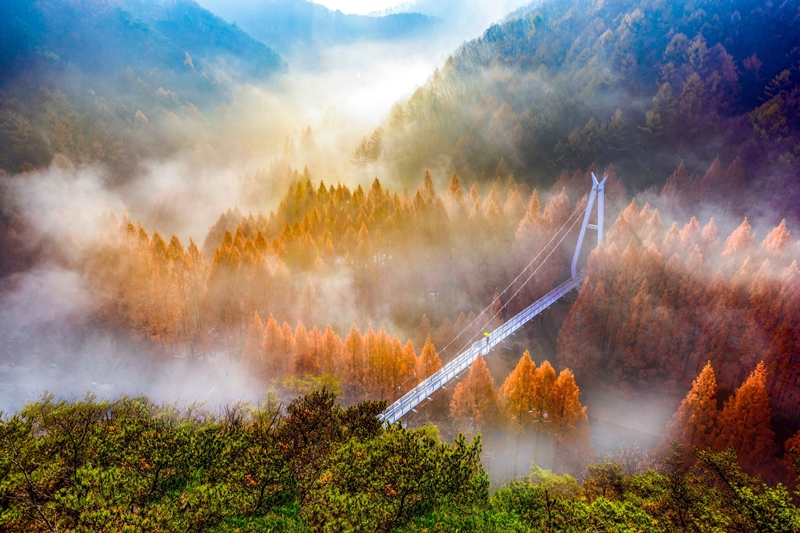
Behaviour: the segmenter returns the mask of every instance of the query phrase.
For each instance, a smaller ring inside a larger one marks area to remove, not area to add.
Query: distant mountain
[[[268,83],[274,74],[287,68],[279,53],[190,0],[1,0],[0,5],[0,171],[13,172],[47,165],[59,154],[74,162],[103,161],[126,175],[140,161],[150,158],[167,156],[188,145],[195,144],[211,129],[205,115],[222,105],[230,103],[240,83]]]
[[[177,76],[193,69],[200,78],[201,67],[207,62],[217,67],[226,62],[231,71],[246,79],[264,78],[284,66],[280,56],[273,50],[248,35],[235,25],[226,22],[191,0],[3,0],[0,10],[0,79],[6,81],[15,74],[39,66],[52,73],[67,69],[93,74],[109,74],[127,67],[156,68]]]
[[[374,135],[366,137],[353,158],[360,162],[381,157],[401,178],[411,180],[427,167],[448,166],[469,177],[491,176],[502,159],[519,180],[553,180],[561,170],[613,163],[623,175],[636,181],[635,190],[662,184],[683,158],[690,172],[705,170],[718,154],[725,166],[741,155],[749,176],[797,176],[800,164],[800,0],[769,4],[750,0],[718,0],[664,3],[660,0],[550,1],[530,5],[485,31],[483,36],[462,46],[409,100],[398,105]]]
[[[371,40],[394,40],[420,37],[441,23],[440,19],[416,13],[402,13],[383,16],[368,16],[345,14],[338,10],[333,11],[321,5],[305,0],[252,0],[245,2],[226,2],[214,7],[216,12],[239,25],[251,35],[282,53],[290,53],[299,49]]]

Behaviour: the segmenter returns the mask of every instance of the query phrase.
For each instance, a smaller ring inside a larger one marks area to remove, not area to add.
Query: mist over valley
[[[415,2],[380,5],[292,0],[5,0],[0,7],[0,529],[11,531],[642,531],[800,531],[797,484],[800,452],[800,210],[800,3],[537,0]]]

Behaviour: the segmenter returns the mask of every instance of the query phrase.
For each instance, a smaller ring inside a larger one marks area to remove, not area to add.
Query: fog
[[[409,97],[460,42],[473,37],[488,23],[475,20],[469,31],[460,26],[421,41],[363,42],[320,48],[314,56],[288,56],[289,70],[264,85],[238,84],[222,68],[214,73],[218,81],[227,85],[232,96],[230,104],[202,114],[185,99],[180,87],[167,87],[158,93],[163,102],[186,102],[181,115],[163,108],[144,108],[143,124],[163,138],[190,136],[196,141],[190,148],[140,161],[134,173],[119,173],[104,165],[57,155],[50,168],[21,175],[0,176],[0,190],[6,225],[15,224],[9,240],[31,255],[31,269],[18,269],[3,279],[0,325],[2,336],[0,409],[9,413],[46,391],[77,398],[88,390],[103,397],[144,394],[158,401],[214,401],[222,403],[256,398],[264,393],[263,384],[249,389],[236,366],[214,358],[199,364],[153,356],[153,347],[95,325],[97,289],[80,267],[84,252],[106,241],[126,218],[168,238],[175,234],[185,246],[191,238],[201,246],[212,223],[229,208],[268,215],[290,183],[280,169],[309,167],[314,180],[369,185],[381,168],[360,169],[349,162],[358,139],[372,131],[396,101]],[[362,315],[352,300],[352,273],[346,272],[316,280],[325,308],[336,305],[344,323]],[[67,79],[60,73],[55,86],[99,85],[84,78]],[[259,171],[274,183],[260,183],[254,195],[253,178]],[[314,146],[300,146],[304,130],[311,128]],[[377,317],[377,324],[393,328],[389,317]]]

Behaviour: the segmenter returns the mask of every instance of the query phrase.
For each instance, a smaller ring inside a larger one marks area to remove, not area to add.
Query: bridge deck
[[[473,343],[440,369],[392,404],[382,413],[381,418],[388,423],[394,423],[427,399],[440,388],[459,377],[481,355],[486,355],[495,347],[526,324],[531,319],[539,314],[573,289],[579,287],[585,276],[581,273],[563,283],[535,302],[493,331],[486,337]]]

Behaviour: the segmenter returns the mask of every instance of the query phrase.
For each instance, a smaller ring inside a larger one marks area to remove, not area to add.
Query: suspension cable
[[[466,332],[470,330],[480,317],[490,310],[496,299],[498,299],[508,291],[539,258],[547,249],[575,215],[580,213],[587,198],[585,195],[568,218],[539,252],[508,285],[497,297],[492,299],[492,302],[485,308],[446,345],[439,351],[442,353]],[[572,229],[581,217],[577,217],[570,227],[548,254],[511,297],[501,308],[495,315],[491,317],[487,323],[494,319],[498,313],[505,309],[508,304],[530,280],[543,265]],[[382,400],[387,400],[401,389],[410,381],[416,378],[432,361],[426,362]],[[467,345],[474,340],[478,333],[476,333],[467,341]]]
[[[490,319],[490,321],[497,317],[527,284],[555,251],[578,222],[579,218],[577,218],[572,224],[567,232],[564,233],[559,241],[551,250],[545,258],[517,289],[514,293]],[[476,332],[467,344],[473,341],[478,335]]]

